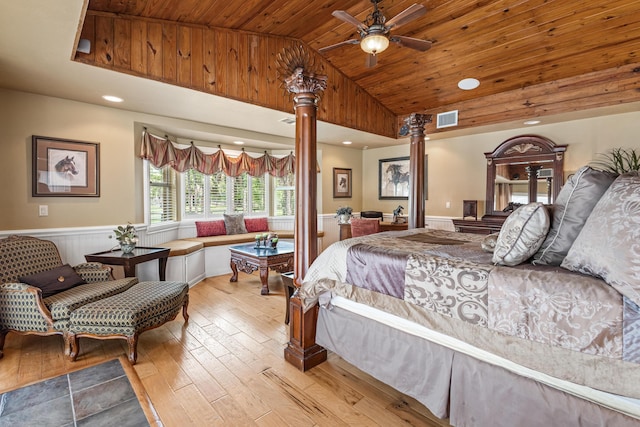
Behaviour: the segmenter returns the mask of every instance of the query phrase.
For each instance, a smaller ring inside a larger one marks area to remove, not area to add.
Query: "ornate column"
[[[431,123],[432,115],[428,115],[413,113],[405,119],[405,123],[410,127],[410,176],[409,187],[408,210],[409,215],[408,222],[408,228],[423,228],[425,224],[425,156],[425,124]]]
[[[318,93],[326,88],[327,77],[315,74],[312,70],[314,62],[311,56],[301,47],[286,49],[278,56],[277,64],[279,76],[283,79],[284,86],[287,91],[294,94],[294,108],[296,116],[296,134],[295,145],[296,163],[295,167],[296,203],[294,241],[294,282],[298,288],[310,265],[317,256],[317,161],[316,120]],[[318,306],[314,307],[305,313],[302,308],[302,303],[295,292],[290,301],[290,340],[284,352],[285,359],[302,371],[309,369],[327,359],[326,350],[315,343],[316,322]]]

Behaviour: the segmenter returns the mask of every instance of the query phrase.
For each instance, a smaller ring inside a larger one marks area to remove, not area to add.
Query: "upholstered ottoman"
[[[139,282],[122,293],[87,304],[78,308],[71,313],[69,328],[66,337],[71,359],[73,362],[79,353],[78,337],[88,337],[102,339],[118,338],[127,340],[129,348],[129,353],[128,357],[131,363],[135,364],[137,357],[137,338],[141,332],[158,327],[171,320],[175,319],[181,309],[186,324],[188,320],[187,308],[188,304],[188,284],[183,282],[164,281]]]

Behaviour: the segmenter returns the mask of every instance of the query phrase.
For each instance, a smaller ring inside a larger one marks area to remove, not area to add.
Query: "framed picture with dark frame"
[[[340,168],[333,168],[333,198],[352,198],[352,169]]]
[[[409,193],[410,165],[410,156],[402,157],[379,159],[379,200],[407,200]]]
[[[99,144],[95,143],[39,136],[33,135],[32,140],[32,196],[37,197],[100,197],[99,174]]]
[[[379,160],[379,199],[382,200],[386,199],[391,200],[408,200],[410,171],[410,157],[406,156]],[[428,200],[428,155],[425,155],[424,166],[424,200]]]

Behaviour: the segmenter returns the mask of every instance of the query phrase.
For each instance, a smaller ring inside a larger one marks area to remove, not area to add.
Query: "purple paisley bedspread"
[[[483,253],[476,238],[458,233],[426,232],[384,237],[364,238],[346,249],[345,283],[396,298],[430,311],[504,334],[591,354],[640,363],[640,309],[601,280],[556,268],[548,268],[523,264],[515,268],[494,266],[490,262],[490,254]]]
[[[406,242],[413,247],[413,251],[407,251],[406,246],[401,249],[394,248],[387,245],[376,245],[364,243],[350,246],[347,251],[346,283],[397,298],[437,313],[483,326],[487,326],[487,285],[488,275],[493,267],[489,264],[482,265],[470,262],[450,254],[471,253],[477,254],[480,249],[479,244],[465,240],[445,238],[441,236],[414,234],[407,236],[401,236],[397,240]],[[415,245],[425,245],[417,251]]]
[[[348,251],[347,268],[347,282],[353,285],[402,299],[404,296],[406,263],[409,257],[408,253],[386,248],[382,248],[365,244],[358,244],[350,247]]]

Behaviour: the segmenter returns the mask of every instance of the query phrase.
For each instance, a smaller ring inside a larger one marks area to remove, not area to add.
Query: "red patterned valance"
[[[245,172],[252,176],[260,176],[268,173],[273,176],[282,177],[294,173],[295,157],[293,153],[281,158],[271,156],[265,152],[263,156],[256,158],[251,157],[244,151],[237,157],[229,157],[220,149],[212,154],[206,154],[200,150],[192,143],[190,147],[182,149],[175,146],[170,140],[150,134],[143,130],[140,157],[150,161],[155,167],[162,167],[167,165],[180,172],[194,169],[206,175],[211,175],[221,171],[232,177],[240,176]]]

